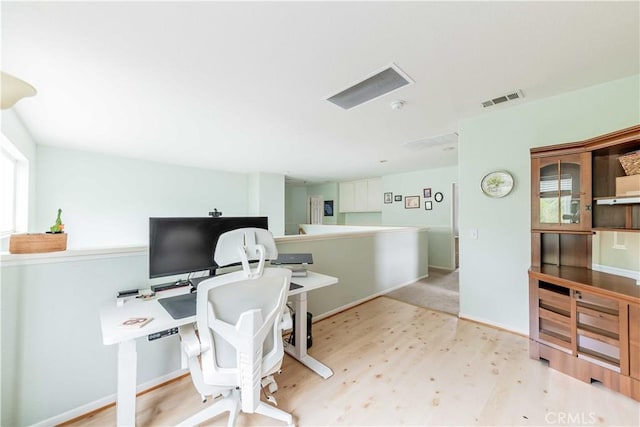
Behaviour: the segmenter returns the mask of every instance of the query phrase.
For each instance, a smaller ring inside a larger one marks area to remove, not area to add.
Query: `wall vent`
[[[392,64],[381,71],[377,72],[344,90],[334,95],[327,98],[328,101],[346,110],[353,108],[380,97],[386,94],[415,82],[407,75],[395,64]]]
[[[485,108],[505,102],[522,98],[524,98],[524,93],[520,90],[518,90],[496,98],[482,102],[482,106]]]

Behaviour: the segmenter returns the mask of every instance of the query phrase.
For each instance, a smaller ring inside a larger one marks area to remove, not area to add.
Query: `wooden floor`
[[[640,408],[637,402],[595,384],[587,384],[553,370],[529,358],[527,338],[384,297],[383,296],[314,324],[311,354],[332,368],[335,374],[326,381],[286,355],[282,374],[277,377],[280,389],[276,394],[280,408],[292,413],[298,426],[309,426],[492,425],[602,425],[615,426],[640,424]],[[188,376],[137,398],[137,425],[142,426],[171,426],[203,407]],[[85,426],[115,426],[115,408],[109,408],[70,425]],[[262,416],[240,414],[237,424],[246,426],[283,425]],[[226,413],[210,421],[211,426],[226,425],[227,417]]]

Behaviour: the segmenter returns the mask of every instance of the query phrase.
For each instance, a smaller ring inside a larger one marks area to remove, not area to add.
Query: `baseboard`
[[[100,409],[115,404],[116,400],[116,393],[110,395],[88,403],[32,425],[31,427],[47,427],[62,424],[83,416]],[[159,386],[183,375],[189,371],[186,369],[180,369],[137,386],[136,393],[140,394],[148,390]]]
[[[525,331],[512,328],[512,327],[508,326],[482,318],[478,318],[473,316],[469,316],[461,312],[457,315],[461,319],[470,321],[488,326],[502,330],[520,335],[529,338],[529,331],[525,329]]]
[[[368,301],[391,292],[420,280],[428,277],[430,275],[426,274],[406,282],[384,290],[368,296],[345,305],[339,307],[317,316],[313,316],[313,322],[319,321],[326,318],[330,317],[336,314],[358,305],[362,304]]]
[[[442,266],[434,265],[430,265],[427,267],[442,270],[451,271],[451,272],[455,271],[455,268],[453,268],[450,266]]]

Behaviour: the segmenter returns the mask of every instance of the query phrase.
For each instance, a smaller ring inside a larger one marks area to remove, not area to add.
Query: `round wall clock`
[[[434,200],[437,202],[442,202],[443,198],[443,194],[440,192],[436,192],[434,196]]]
[[[505,196],[511,192],[514,183],[512,175],[508,172],[504,171],[496,171],[488,174],[481,180],[481,189],[488,197],[499,198]]]

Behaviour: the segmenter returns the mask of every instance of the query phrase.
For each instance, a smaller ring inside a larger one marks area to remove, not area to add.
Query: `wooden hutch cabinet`
[[[531,225],[531,267],[529,271],[530,319],[530,356],[535,359],[546,359],[551,367],[586,382],[599,381],[605,386],[640,401],[640,288],[635,279],[592,270],[592,237],[595,230],[631,233],[640,233],[640,194],[616,194],[616,178],[626,176],[619,160],[620,156],[640,149],[640,125],[630,128],[584,141],[531,149]]]

